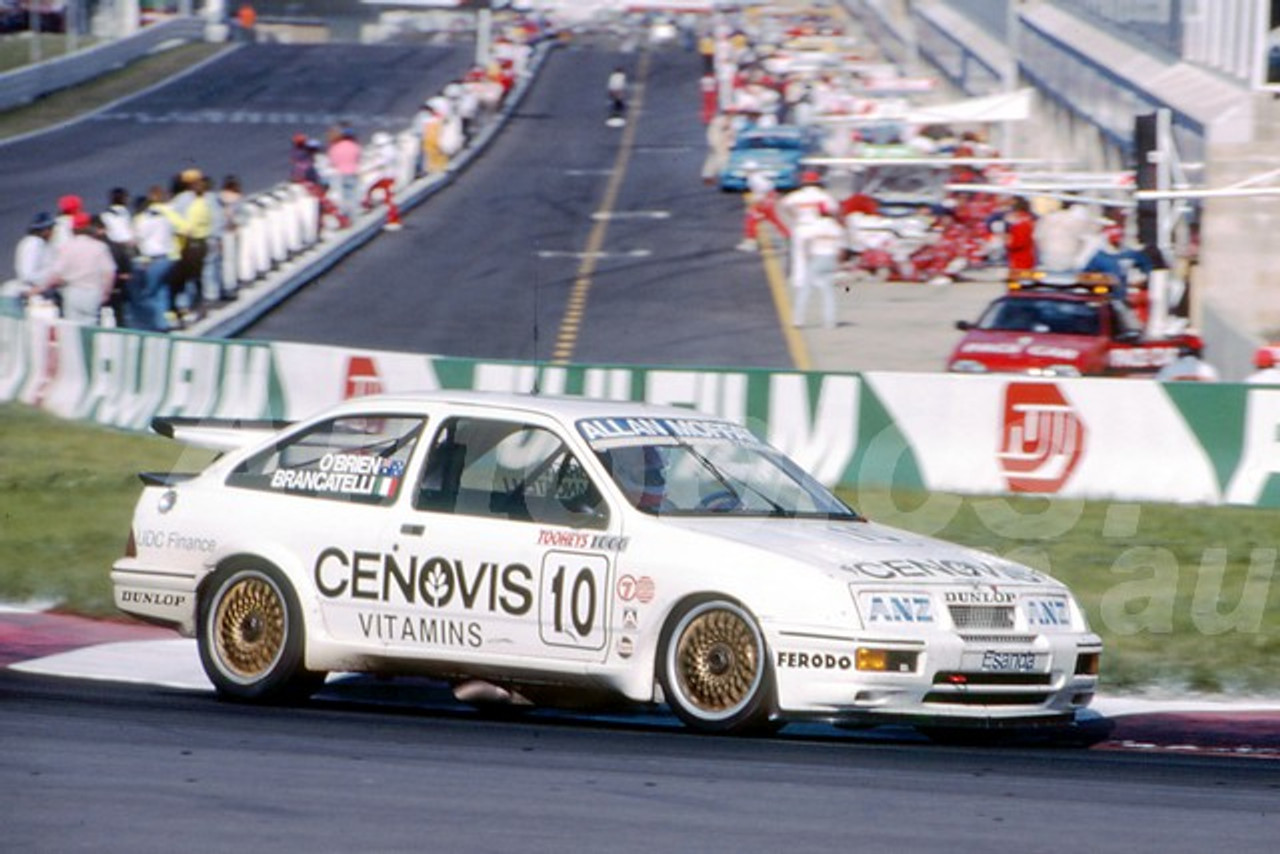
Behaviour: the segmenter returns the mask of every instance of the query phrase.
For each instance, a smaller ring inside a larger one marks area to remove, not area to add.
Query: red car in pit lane
[[[1203,345],[1197,335],[1186,333],[1160,338],[1147,337],[1135,311],[1115,294],[1108,276],[1084,276],[1062,284],[1047,283],[1042,277],[1012,279],[1008,292],[990,303],[976,322],[960,321],[956,327],[966,333],[949,357],[947,371],[962,373],[1015,373],[1045,376],[1152,376],[1187,352],[1199,355]]]

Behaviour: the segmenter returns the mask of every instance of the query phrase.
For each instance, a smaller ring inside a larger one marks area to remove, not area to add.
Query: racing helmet
[[[608,466],[615,481],[631,504],[641,510],[657,510],[664,501],[666,482],[663,457],[658,448],[650,445],[639,446],[625,446],[611,449],[608,453]]]

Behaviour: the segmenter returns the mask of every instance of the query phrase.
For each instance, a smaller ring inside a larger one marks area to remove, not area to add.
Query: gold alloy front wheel
[[[675,619],[666,638],[660,675],[666,699],[674,712],[689,726],[704,731],[741,731],[757,727],[768,719],[771,709],[769,669],[763,636],[751,615],[735,603],[723,600],[707,600],[693,604]]]

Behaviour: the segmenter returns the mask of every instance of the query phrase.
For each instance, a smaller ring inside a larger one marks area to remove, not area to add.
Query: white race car
[[[298,424],[157,419],[157,432],[223,453],[199,474],[146,474],[126,553],[111,573],[119,609],[197,637],[203,667],[219,693],[233,698],[279,702],[309,696],[331,671],[427,675],[451,682],[460,697],[552,705],[597,698],[666,705],[688,726],[703,731],[760,731],[802,718],[854,725],[891,721],[946,727],[1067,723],[1094,695],[1102,644],[1065,586],[1037,571],[997,557],[869,522],[744,427],[683,409],[601,401],[463,392],[357,398]]]

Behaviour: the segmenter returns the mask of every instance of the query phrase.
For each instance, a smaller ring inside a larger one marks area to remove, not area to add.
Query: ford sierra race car
[[[298,423],[156,419],[158,433],[222,453],[198,474],[145,473],[126,552],[111,570],[115,601],[120,610],[195,637],[204,669],[219,694],[240,700],[289,701],[312,695],[332,671],[427,676],[523,705],[560,705],[595,698],[668,707],[695,731],[752,732],[803,719],[855,725],[891,721],[940,726],[1069,723],[1096,691],[1101,644],[1069,590],[1045,574],[1002,558],[869,522],[744,426],[679,408],[567,398],[435,392],[356,398]]]

